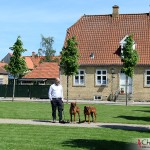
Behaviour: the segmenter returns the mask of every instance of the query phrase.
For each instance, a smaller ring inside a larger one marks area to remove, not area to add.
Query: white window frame
[[[106,69],[96,69],[95,78],[96,87],[97,86],[105,85],[106,87],[107,83],[107,78],[108,74],[107,76],[107,71]],[[99,82],[97,78],[98,76],[102,78],[101,79]],[[105,84],[103,78],[103,77],[107,77],[106,78]],[[100,73],[102,74],[98,74],[98,71],[102,72]],[[105,70],[106,74],[103,74],[103,70],[104,72]]]
[[[148,82],[147,77],[150,77],[150,69],[147,70],[145,70],[145,78],[144,76],[145,80],[145,86],[150,87],[150,81],[149,79],[149,84],[147,84],[147,80]],[[149,71],[149,74],[146,73]]]
[[[45,85],[45,81],[39,81],[38,84],[41,85]]]
[[[73,80],[74,86],[84,86],[85,85],[85,70],[83,69],[78,69],[78,74],[74,76]],[[76,82],[76,77],[78,77],[78,82]],[[81,77],[83,77],[84,78],[82,83]],[[82,74],[81,75],[82,70],[84,73]]]
[[[126,42],[126,40],[125,42],[126,38],[130,35],[126,35],[120,42],[121,50],[121,58],[123,59],[124,58],[123,53],[123,47],[125,46]],[[134,40],[133,42],[133,46],[132,47],[134,51],[136,47],[136,44]]]
[[[0,78],[0,84],[3,84],[3,78]]]
[[[33,85],[33,82],[31,81],[21,81],[21,85]]]

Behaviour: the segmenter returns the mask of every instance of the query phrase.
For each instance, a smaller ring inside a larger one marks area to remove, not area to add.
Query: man
[[[56,109],[58,106],[58,113],[59,119],[59,123],[63,123],[64,121],[62,119],[62,113],[63,107],[62,109],[63,105],[63,89],[60,83],[60,79],[58,78],[56,78],[55,81],[55,83],[50,86],[49,91],[49,98],[51,102],[52,107],[52,111],[53,123],[57,122],[56,121]]]

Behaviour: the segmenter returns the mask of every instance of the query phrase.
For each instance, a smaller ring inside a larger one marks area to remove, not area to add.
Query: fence
[[[37,98],[46,99],[48,98],[48,94],[49,86],[51,85],[16,85],[15,88],[15,97],[22,97]],[[12,97],[13,93],[13,85],[0,85],[0,97]]]

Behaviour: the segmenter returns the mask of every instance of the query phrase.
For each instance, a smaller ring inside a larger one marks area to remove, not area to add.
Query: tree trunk
[[[14,79],[13,88],[13,92],[12,101],[14,101],[15,89],[15,77],[14,75]]]
[[[69,87],[69,76],[67,74],[67,102],[68,104],[68,99]]]
[[[128,95],[127,91],[128,81],[128,76],[126,74],[126,88],[125,86],[126,90],[125,89],[126,93],[126,107],[128,104],[127,105],[128,102]]]

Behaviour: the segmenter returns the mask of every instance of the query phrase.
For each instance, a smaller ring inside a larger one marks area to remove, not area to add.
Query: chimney
[[[32,52],[32,57],[35,57],[35,52]]]
[[[119,6],[115,5],[113,7],[112,17],[118,17],[119,15]]]

